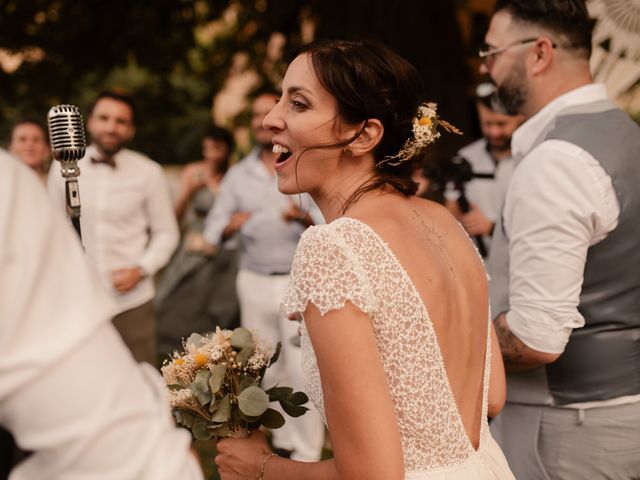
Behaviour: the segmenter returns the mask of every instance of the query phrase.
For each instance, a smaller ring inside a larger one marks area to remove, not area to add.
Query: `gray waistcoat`
[[[508,375],[508,400],[517,403],[558,405],[615,398],[625,395],[640,394],[640,129],[626,114],[606,100],[561,111],[550,129],[542,134],[536,145],[547,139],[559,139],[578,145],[594,157],[611,178],[620,206],[618,225],[606,238],[588,250],[580,299],[579,310],[585,319],[585,327],[573,331],[564,352],[555,363],[527,372]],[[488,267],[491,277],[491,306],[494,317],[509,309],[509,273],[508,240],[499,220],[495,230]]]

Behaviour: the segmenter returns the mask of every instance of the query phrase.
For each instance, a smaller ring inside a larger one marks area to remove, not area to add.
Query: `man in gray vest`
[[[487,48],[480,52],[483,72],[490,74],[498,87],[499,97],[511,113],[522,113],[527,121],[513,134],[512,151],[517,163],[495,231],[488,267],[491,275],[491,306],[508,376],[507,406],[491,425],[517,479],[640,479],[640,127],[608,100],[604,86],[592,83],[588,65],[591,51],[591,24],[583,0],[499,0],[486,37]]]

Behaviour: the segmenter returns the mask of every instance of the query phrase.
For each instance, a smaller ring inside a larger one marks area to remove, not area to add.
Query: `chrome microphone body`
[[[76,106],[70,105],[58,105],[51,108],[47,114],[50,140],[53,158],[61,163],[61,174],[65,179],[67,213],[80,237],[80,196],[77,178],[81,173],[77,163],[85,155],[86,147],[83,118]]]

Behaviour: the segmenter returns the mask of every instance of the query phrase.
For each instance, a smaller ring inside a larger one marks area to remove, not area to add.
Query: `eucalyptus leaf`
[[[279,412],[269,407],[261,417],[260,421],[263,426],[270,429],[274,429],[282,427],[285,423],[285,419],[283,415]]]
[[[297,405],[302,405],[308,402],[309,400],[308,396],[303,392],[299,391],[294,393],[290,396],[289,400],[293,403]]]
[[[216,411],[219,408],[220,400],[214,396],[213,396],[209,406],[209,412],[212,413]]]
[[[279,400],[286,399],[293,394],[293,388],[289,387],[281,387],[275,386],[265,391],[269,396],[269,401],[275,401]]]
[[[167,385],[167,388],[172,391],[179,391],[184,389],[187,388],[179,384],[169,384],[171,385]]]
[[[191,429],[195,439],[202,440],[206,440],[210,439],[212,435],[209,429],[207,422],[200,418],[196,418],[194,421],[192,429]]]
[[[211,418],[212,422],[221,423],[225,423],[230,419],[231,415],[231,407],[230,398],[228,394],[220,399],[217,410],[213,414]]]
[[[281,406],[286,413],[292,417],[297,417],[301,416],[309,410],[308,408],[303,406],[297,405],[287,400],[280,400],[279,402]]]
[[[251,386],[258,385],[258,381],[254,378],[249,375],[243,374],[241,374],[240,379],[239,386],[239,390],[242,391]]]
[[[247,416],[256,417],[262,415],[267,410],[269,402],[269,397],[259,386],[251,386],[240,393],[237,398],[238,400],[238,406],[241,412]]]
[[[210,367],[211,377],[209,380],[209,384],[212,395],[218,392],[224,382],[227,367],[221,364],[217,364]]]
[[[243,348],[237,353],[235,360],[236,362],[242,364],[240,365],[245,365],[249,359],[253,354],[255,351],[255,345],[251,345]]]
[[[233,330],[231,338],[231,345],[236,349],[243,349],[248,347],[255,348],[255,344],[252,333],[248,329],[241,327],[239,327]]]
[[[275,350],[274,353],[271,358],[268,364],[268,366],[270,366],[275,363],[276,363],[278,359],[281,352],[282,346],[281,342],[277,342]]]
[[[209,385],[209,380],[213,374],[208,370],[200,370],[196,375],[196,377],[189,387],[198,401],[201,406],[203,406],[210,402],[212,397]]]
[[[182,410],[176,409],[174,411],[174,415],[178,423],[188,428],[192,427],[194,422],[195,416],[189,412]]]

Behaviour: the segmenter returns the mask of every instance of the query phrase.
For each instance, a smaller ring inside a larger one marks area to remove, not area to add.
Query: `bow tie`
[[[116,168],[115,158],[111,157],[107,157],[100,159],[98,159],[91,157],[91,163],[94,164],[102,164],[108,166],[112,168]]]

